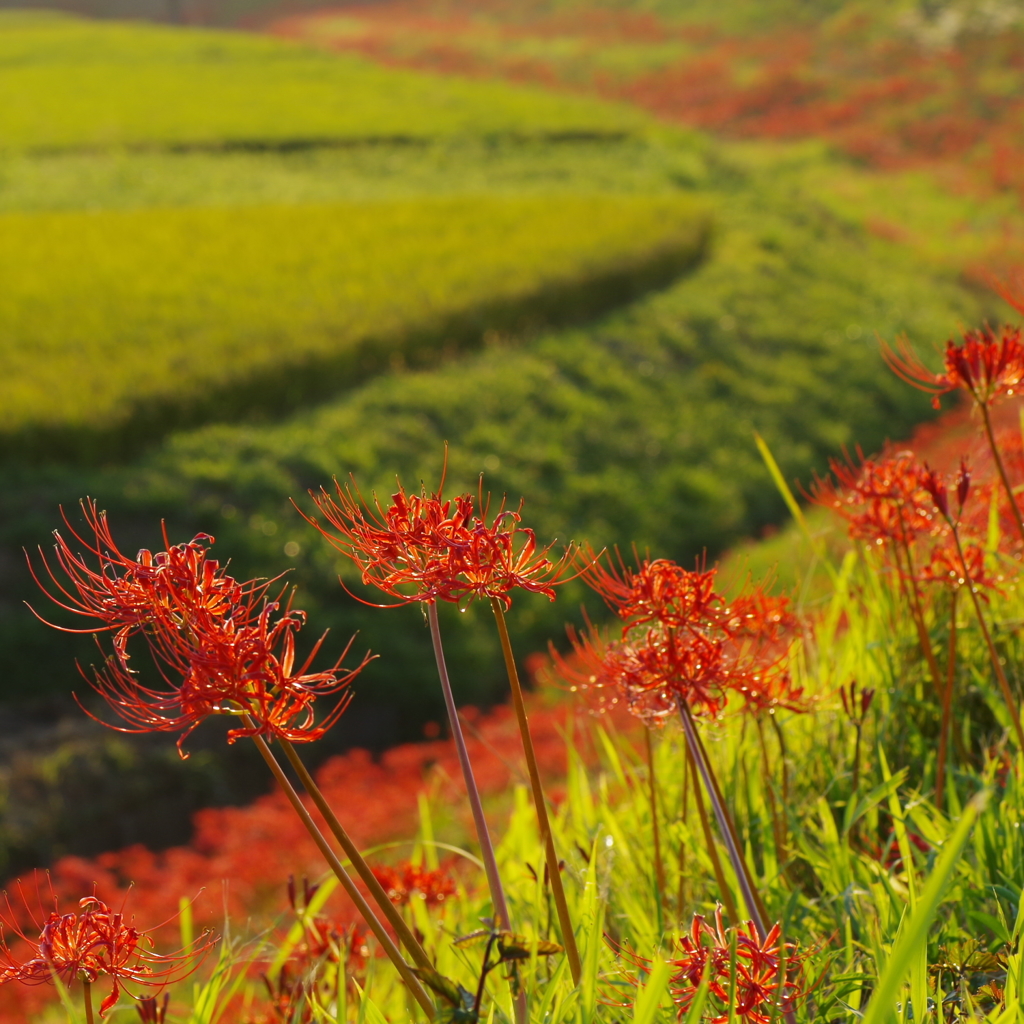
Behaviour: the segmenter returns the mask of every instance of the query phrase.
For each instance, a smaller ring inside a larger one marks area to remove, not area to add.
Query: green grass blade
[[[895,1018],[894,1002],[900,987],[927,938],[928,931],[936,915],[940,902],[976,820],[987,799],[987,792],[982,791],[968,804],[956,829],[943,848],[932,873],[918,899],[915,910],[903,922],[891,955],[868,1004],[861,1024],[885,1024]]]
[[[755,431],[754,436],[756,445],[775,484],[795,521],[803,532],[815,554],[825,567],[833,581],[837,582],[836,570],[831,564],[823,546],[813,534],[802,510],[767,444],[759,433]]]
[[[669,964],[659,957],[654,960],[647,983],[643,988],[638,990],[637,996],[634,1006],[633,1024],[653,1024],[660,1005],[668,990],[668,986],[671,970]]]

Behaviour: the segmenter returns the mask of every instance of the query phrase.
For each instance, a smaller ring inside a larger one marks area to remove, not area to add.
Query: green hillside
[[[599,133],[627,131],[644,123],[644,115],[584,98],[549,95],[535,88],[447,79],[407,71],[385,70],[355,56],[333,56],[301,46],[254,35],[206,30],[169,29],[139,24],[97,23],[65,16],[0,12],[0,151],[120,147],[211,147],[292,145],[370,139],[423,140],[445,135]]]
[[[579,319],[653,278],[663,284],[699,256],[706,234],[705,217],[688,197],[592,196],[524,197],[468,197],[381,203],[11,214],[0,219],[0,431],[23,452],[32,437],[53,438],[48,449],[84,455],[82,428],[102,436],[128,423],[137,442],[141,423],[161,435],[174,423],[198,417],[221,419],[292,405],[346,386],[393,361],[424,362],[435,350],[477,342],[488,328],[522,328],[529,317],[537,320]]]

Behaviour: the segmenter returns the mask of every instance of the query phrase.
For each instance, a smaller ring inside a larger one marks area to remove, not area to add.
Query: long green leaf
[[[638,993],[634,1006],[633,1024],[653,1024],[661,1002],[667,992],[669,979],[671,971],[669,964],[659,957],[654,960],[647,983]]]
[[[759,433],[754,431],[755,442],[774,482],[794,519],[807,539],[815,554],[825,567],[833,581],[837,582],[837,572],[830,562],[823,546],[813,534],[802,510],[767,444]]]
[[[944,846],[933,871],[918,899],[915,910],[903,922],[891,955],[867,1007],[861,1024],[885,1024],[895,1018],[894,1002],[900,987],[927,938],[928,931],[936,915],[940,902],[976,820],[987,799],[987,791],[982,791],[969,802],[955,831]]]

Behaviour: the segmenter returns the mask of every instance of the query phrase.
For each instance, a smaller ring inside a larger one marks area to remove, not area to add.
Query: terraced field
[[[475,83],[382,69],[356,55],[334,57],[306,47],[249,34],[151,27],[139,24],[97,23],[64,16],[0,11],[0,151],[45,151],[118,147],[207,148],[298,146],[388,139],[423,140],[452,135],[624,133],[646,119],[624,106],[616,108],[589,99],[552,96],[534,88]]]
[[[112,435],[159,436],[177,421],[240,418],[295,406],[346,387],[387,365],[428,363],[439,351],[479,345],[485,332],[584,318],[653,284],[665,283],[699,258],[707,235],[707,218],[689,197],[472,197],[355,204],[16,214],[0,217],[0,421],[0,431],[16,451],[89,455],[88,436],[108,454]]]

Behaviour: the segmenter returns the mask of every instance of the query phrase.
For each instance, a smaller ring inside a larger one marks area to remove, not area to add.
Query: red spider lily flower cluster
[[[670,980],[672,995],[681,1019],[686,1015],[703,979],[707,978],[709,998],[717,1011],[711,1018],[712,1024],[721,1024],[733,1018],[757,1024],[766,1024],[784,1014],[791,1013],[807,994],[803,978],[806,955],[794,944],[781,942],[781,927],[775,923],[762,941],[751,921],[737,928],[723,928],[720,906],[716,911],[714,928],[700,915],[694,915],[690,932],[679,940],[683,955],[667,962],[676,969]]]
[[[375,498],[368,504],[354,488],[337,483],[335,496],[324,489],[311,495],[327,526],[308,516],[304,517],[336,548],[354,561],[365,585],[373,585],[400,603],[439,600],[463,605],[476,598],[496,598],[506,610],[511,606],[510,592],[517,588],[555,598],[554,588],[572,559],[572,551],[555,561],[547,556],[552,546],[539,547],[534,531],[520,526],[521,514],[501,506],[490,520],[485,500],[467,494],[444,500],[439,492],[408,495],[401,485],[386,509]]]
[[[942,525],[935,515],[934,503],[926,485],[928,473],[911,451],[901,451],[875,459],[867,458],[858,450],[859,466],[851,460],[830,459],[830,468],[836,480],[816,478],[811,490],[811,499],[816,503],[833,509],[847,521],[851,538],[882,545],[892,542],[904,545],[911,543],[921,534],[941,530]]]
[[[968,582],[981,591],[997,586],[998,580],[989,569],[981,539],[988,531],[989,505],[994,491],[991,481],[977,485],[965,459],[952,480],[919,461],[912,451],[900,451],[877,458],[860,458],[860,462],[832,460],[830,464],[834,478],[816,479],[811,491],[811,500],[838,513],[847,522],[850,538],[878,545],[902,578],[929,583],[940,583],[955,591]],[[951,515],[956,521],[968,572],[966,576],[949,523]],[[915,545],[930,541],[932,546],[921,557],[912,554]],[[1009,529],[1004,535],[1013,538]]]
[[[388,867],[375,868],[373,873],[387,893],[389,898],[397,905],[406,905],[414,899],[424,900],[428,906],[437,906],[456,894],[456,885],[451,876],[442,869],[428,870],[409,862],[396,868]]]
[[[883,354],[890,368],[905,381],[933,395],[933,407],[939,408],[942,395],[958,389],[966,391],[979,406],[989,407],[1000,397],[1013,395],[1024,381],[1024,344],[1021,328],[1005,325],[997,332],[987,326],[964,334],[961,342],[947,341],[944,357],[944,372],[937,373],[929,371],[904,338],[899,342],[897,352],[885,346]]]
[[[759,938],[755,925],[749,921],[736,928],[724,928],[721,906],[718,906],[713,927],[703,915],[695,914],[689,932],[679,939],[680,955],[666,961],[675,970],[670,977],[670,990],[680,1021],[688,1016],[695,997],[702,984],[706,982],[708,1000],[705,1009],[712,1024],[723,1024],[730,1020],[748,1021],[752,1024],[767,1024],[793,1012],[810,992],[805,980],[807,953],[792,943],[782,942],[780,925],[774,924],[763,940]],[[630,950],[616,947],[618,953],[645,974],[650,971],[650,961]]]
[[[369,658],[351,670],[340,669],[352,642],[333,666],[317,672],[309,671],[323,638],[302,665],[295,665],[295,635],[305,622],[304,612],[267,598],[268,581],[238,582],[207,552],[214,539],[201,533],[189,543],[172,546],[161,552],[141,551],[134,560],[124,555],[113,542],[106,518],[91,501],[81,505],[94,537],[88,543],[72,530],[70,536],[87,550],[88,556],[76,554],[69,542],[56,531],[56,563],[42,562],[58,593],[42,588],[60,607],[93,621],[95,629],[113,632],[113,651],[91,683],[127,725],[114,727],[126,732],[180,731],[179,749],[194,729],[211,714],[249,715],[253,723],[228,730],[228,742],[252,734],[304,743],[321,737],[337,720],[351,699],[347,687]],[[129,640],[142,635],[159,671],[160,685],[146,685],[132,667]],[[341,694],[333,710],[318,721],[314,707],[317,697]]]
[[[593,627],[582,635],[569,631],[575,654],[567,659],[552,651],[557,673],[576,688],[593,692],[602,708],[623,701],[630,711],[652,725],[677,712],[677,700],[685,701],[693,713],[714,716],[722,711],[731,692],[739,695],[750,710],[769,711],[779,707],[805,711],[807,702],[785,668],[794,622],[787,598],[771,596],[755,587],[730,602],[715,590],[715,569],[686,570],[666,559],[644,560],[636,571],[621,565],[609,567],[592,555],[582,575],[624,623],[614,638]]]
[[[94,984],[102,975],[111,978],[112,989],[99,1008],[102,1017],[117,1003],[125,983],[160,988],[182,979],[196,969],[203,956],[213,943],[204,933],[192,947],[171,955],[153,953],[151,940],[119,912],[115,912],[94,896],[81,899],[78,912],[60,914],[54,897],[54,907],[41,927],[38,939],[29,939],[17,923],[17,916],[8,899],[3,922],[21,941],[18,945],[26,947],[26,952],[20,955],[3,939],[0,943],[0,985],[15,982],[31,985],[53,982],[56,977],[66,984],[81,980]],[[29,904],[22,894],[27,909]]]

